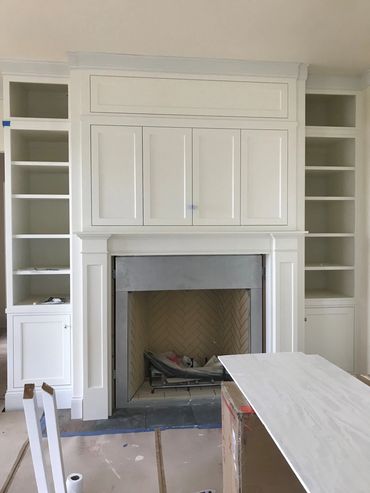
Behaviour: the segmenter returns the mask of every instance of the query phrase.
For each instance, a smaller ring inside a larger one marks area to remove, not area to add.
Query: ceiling
[[[65,61],[67,51],[82,51],[240,59],[249,60],[289,61],[309,63],[311,72],[358,75],[370,69],[370,0],[98,0],[0,0],[0,58],[13,58],[56,61]]]

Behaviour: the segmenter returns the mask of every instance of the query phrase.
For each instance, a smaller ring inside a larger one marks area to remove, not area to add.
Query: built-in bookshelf
[[[60,299],[62,303],[69,303],[70,297],[70,184],[68,98],[68,85],[63,83],[42,83],[9,81],[10,144],[10,202],[11,218],[10,222],[12,279],[10,305],[14,306],[37,305],[50,298]]]
[[[320,298],[354,298],[354,280],[355,258],[354,252],[355,232],[355,211],[356,137],[356,96],[346,94],[324,94],[315,93],[306,95],[306,139],[305,194],[305,219],[307,234],[305,242],[305,287],[307,299]]]

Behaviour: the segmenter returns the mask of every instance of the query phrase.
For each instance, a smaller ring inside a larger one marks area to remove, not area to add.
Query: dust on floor
[[[155,432],[67,437],[61,439],[62,444],[66,475],[78,471],[84,475],[84,490],[89,493],[116,493],[120,492],[162,493],[159,484],[161,473],[158,466]],[[218,493],[222,491],[222,470],[221,429],[175,429],[160,431],[160,437],[163,461],[162,474],[165,480],[167,493],[193,493],[206,490],[214,490]],[[37,492],[29,449],[27,451],[8,489],[8,493],[24,493],[27,484],[27,493]],[[43,446],[47,447],[46,439]]]

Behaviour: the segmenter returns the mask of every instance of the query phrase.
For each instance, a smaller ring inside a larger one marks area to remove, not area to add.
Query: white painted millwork
[[[14,315],[11,319],[13,323],[11,328],[14,332],[14,376],[13,387],[22,387],[26,383],[34,383],[39,387],[45,380],[52,385],[67,385],[71,383],[71,333],[70,316],[66,315]]]
[[[96,56],[100,66],[88,62],[89,54],[73,54],[71,58],[70,80],[63,79],[63,84],[71,85],[68,113],[60,105],[64,91],[54,87],[59,77],[45,77],[47,94],[37,94],[39,87],[25,87],[23,81],[42,83],[43,77],[14,76],[14,86],[5,80],[4,104],[5,116],[11,115],[11,129],[6,129],[6,165],[12,179],[6,182],[8,219],[7,242],[9,266],[7,276],[9,321],[18,315],[29,321],[35,316],[71,316],[73,321],[73,366],[68,378],[56,379],[59,353],[51,369],[59,405],[72,406],[73,418],[106,419],[112,409],[112,257],[119,255],[220,255],[256,254],[265,256],[266,274],[266,351],[291,351],[301,347],[303,319],[302,206],[302,175],[297,168],[304,165],[297,152],[297,126],[302,131],[305,67],[298,64],[273,64],[138,57],[106,55]],[[17,366],[17,386],[22,383],[23,354],[19,335],[10,331],[9,379],[6,404],[9,409],[21,404],[20,386],[15,388],[13,366]],[[70,294],[70,276],[72,280],[71,302],[56,306],[38,305],[40,295]],[[25,90],[27,99],[35,99],[33,105],[11,104],[8,94],[20,95]],[[49,344],[61,344],[59,331],[55,329],[45,335]],[[33,267],[58,267],[49,275],[40,275]],[[42,340],[43,330],[35,328],[36,342]],[[72,246],[73,262],[69,262],[69,242]],[[52,100],[55,88],[59,102]]]
[[[193,129],[193,225],[227,225],[240,224],[240,130],[226,129]]]
[[[144,215],[144,225],[192,225],[192,187],[191,183],[192,169],[192,129],[180,128],[144,128],[143,133]]]
[[[91,76],[91,112],[190,115],[234,116],[251,117],[288,118],[288,82],[251,82],[240,80],[222,80],[194,78],[166,77],[131,77]]]
[[[288,203],[287,189],[288,171],[288,132],[284,130],[273,130],[257,129],[255,130],[243,130],[241,136],[242,155],[241,176],[241,223],[247,225],[282,225],[287,223]]]
[[[300,235],[295,234],[249,233],[208,233],[188,235],[172,233],[152,234],[111,235],[81,232],[84,272],[83,300],[84,322],[84,386],[83,419],[102,419],[108,417],[110,389],[109,385],[110,363],[107,350],[110,346],[112,334],[108,321],[112,303],[108,267],[111,257],[117,255],[171,255],[175,253],[180,255],[219,254],[231,255],[246,254],[265,254],[267,259],[266,274],[266,351],[270,352],[281,351],[296,351],[298,347],[298,334],[300,325],[298,319],[297,273],[298,269],[297,249]]]
[[[307,91],[306,98],[306,149],[305,188],[306,228],[309,233],[305,240],[305,286],[306,298],[305,351],[309,353],[317,353],[349,372],[360,372],[364,366],[364,350],[361,342],[363,330],[361,299],[366,288],[363,276],[358,266],[366,257],[365,237],[361,238],[365,214],[359,191],[363,188],[361,128],[362,124],[361,107],[361,95],[353,90],[323,89],[314,88]]]
[[[4,118],[10,121],[10,126],[4,127],[5,145],[5,165],[7,284],[8,385],[5,399],[7,409],[19,408],[22,403],[22,388],[25,383],[35,383],[38,387],[45,381],[56,387],[58,407],[70,407],[72,392],[72,345],[70,289],[71,266],[70,255],[71,184],[70,173],[70,159],[69,80],[61,76],[7,75],[4,79]],[[44,303],[50,298],[63,298],[61,303]]]
[[[135,225],[141,225],[143,221],[142,214],[142,128],[136,127],[97,125],[91,125],[91,164],[92,206],[92,225],[114,225],[118,224]]]
[[[352,373],[354,369],[354,307],[348,306],[323,307],[306,307],[306,317],[305,332],[306,336],[305,347],[305,352],[309,354],[318,354],[345,370]]]

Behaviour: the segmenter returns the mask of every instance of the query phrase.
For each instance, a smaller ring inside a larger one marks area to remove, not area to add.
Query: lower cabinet
[[[354,306],[347,306],[327,307],[323,306],[321,307],[306,307],[305,342],[305,352],[308,354],[318,354],[345,370],[349,372],[353,373],[354,369]]]
[[[51,385],[69,385],[71,381],[71,328],[69,315],[22,315],[13,315],[13,384],[14,388],[21,387],[26,383],[34,383],[38,386],[45,382]]]

